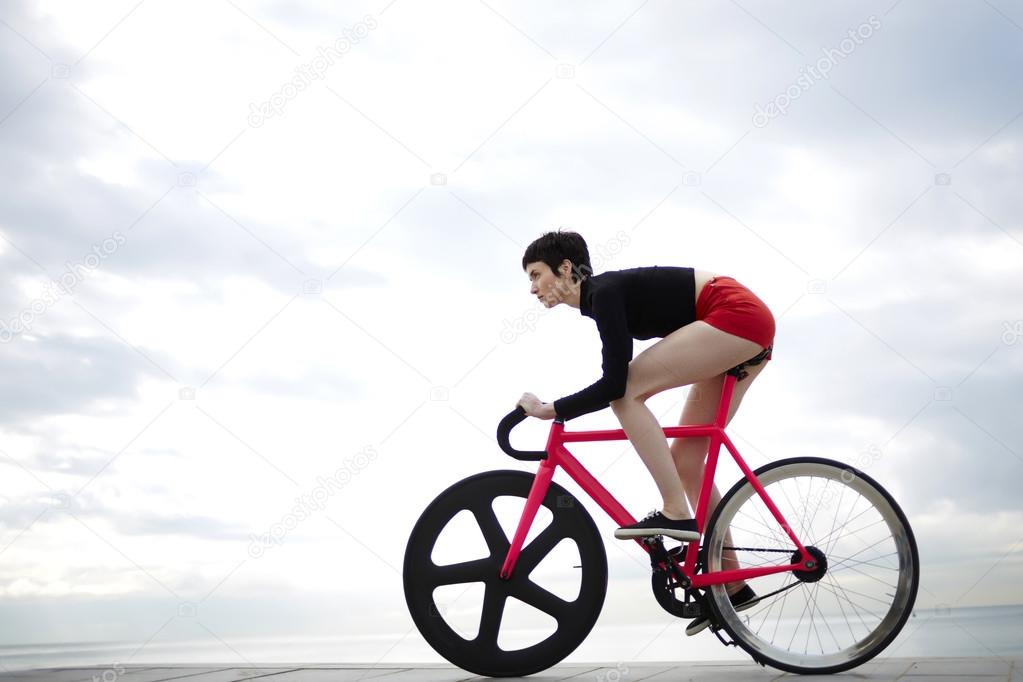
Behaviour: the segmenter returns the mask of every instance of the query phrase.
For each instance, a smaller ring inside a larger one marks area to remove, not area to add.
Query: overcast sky
[[[407,660],[429,656],[405,610],[399,574],[406,540],[417,514],[446,486],[479,470],[527,467],[500,454],[493,429],[525,390],[551,402],[598,378],[601,349],[593,322],[565,305],[546,311],[530,294],[520,261],[525,246],[547,229],[575,229],[587,239],[597,271],[658,264],[691,266],[737,277],[771,306],[778,324],[774,358],[744,401],[730,431],[751,465],[798,454],[832,457],[857,464],[895,493],[913,523],[923,560],[919,607],[1020,604],[1023,448],[1019,392],[1023,372],[1023,3],[1006,0],[693,3],[323,2],[129,0],[103,3],[13,2],[0,9],[0,446],[0,643],[120,641],[136,660],[166,660],[171,643],[187,639],[219,661],[273,658],[245,638],[373,635],[361,659]],[[648,568],[611,536],[614,525],[593,505],[612,567],[609,596],[595,635],[625,624],[657,627],[669,621],[649,595]],[[636,455],[621,443],[579,447],[585,461],[636,516],[659,504],[655,486]],[[255,541],[277,526],[331,477],[340,482],[279,544]],[[666,424],[677,421],[687,389],[675,389],[648,402]],[[725,656],[709,639],[674,643],[681,655]],[[542,445],[550,421],[520,426],[516,443]],[[607,409],[572,421],[574,428],[615,428]],[[583,646],[581,660],[608,653]]]

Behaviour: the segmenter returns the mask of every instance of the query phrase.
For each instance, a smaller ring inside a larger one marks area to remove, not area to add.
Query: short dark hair
[[[573,282],[588,278],[593,272],[586,242],[580,234],[572,231],[563,231],[559,229],[557,232],[551,231],[545,233],[527,247],[522,260],[522,266],[524,271],[529,263],[541,261],[545,263],[556,273],[564,259],[568,259],[572,264],[571,278]]]

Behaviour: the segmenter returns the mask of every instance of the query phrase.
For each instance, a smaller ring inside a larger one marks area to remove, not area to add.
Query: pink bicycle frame
[[[694,574],[700,541],[689,541],[682,570],[695,589],[703,587],[805,568],[803,562],[814,560],[790,527],[753,472],[747,465],[723,430],[736,381],[735,375],[726,374],[722,390],[721,401],[713,424],[662,427],[668,438],[709,437],[710,441],[705,470],[695,516],[698,529],[704,529],[720,447],[724,445],[749,482],[800,553],[801,562],[767,567],[732,569]],[[552,425],[546,447],[547,458],[541,461],[501,570],[501,577],[507,579],[511,576],[527,535],[542,501],[546,495],[556,468],[560,465],[577,484],[620,526],[635,523],[635,519],[593,475],[563,445],[569,442],[627,440],[624,430],[565,431],[563,422],[555,421]],[[640,539],[636,540],[648,553],[652,550]]]

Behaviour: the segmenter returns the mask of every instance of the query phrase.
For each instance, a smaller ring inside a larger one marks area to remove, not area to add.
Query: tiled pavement
[[[1007,660],[995,658],[878,658],[850,671],[836,675],[820,676],[793,675],[750,663],[679,662],[620,664],[604,667],[600,664],[564,664],[525,678],[501,678],[506,680],[525,679],[537,682],[557,682],[570,679],[574,682],[678,682],[693,680],[717,682],[784,679],[801,680],[906,680],[910,682],[966,680],[992,681],[999,680],[1023,681],[1023,659]],[[0,674],[0,682],[162,682],[172,680],[180,682],[229,682],[260,679],[269,682],[351,682],[371,679],[375,682],[455,682],[487,680],[450,666],[415,664],[381,667],[353,664],[326,664],[286,665],[276,664],[259,668],[209,665],[145,665],[113,668],[101,666],[28,670]]]

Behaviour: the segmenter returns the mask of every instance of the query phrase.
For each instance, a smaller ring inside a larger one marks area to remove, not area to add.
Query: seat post
[[[715,425],[723,429],[726,425],[728,410],[734,390],[737,379],[735,375],[730,372],[725,374],[725,378],[722,387],[720,401],[717,413],[715,419]]]

